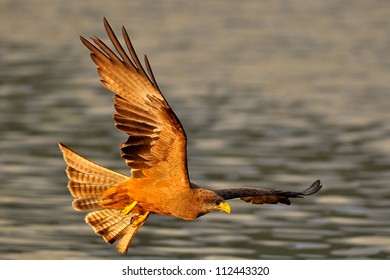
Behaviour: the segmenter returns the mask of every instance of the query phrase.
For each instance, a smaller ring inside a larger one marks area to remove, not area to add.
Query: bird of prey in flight
[[[104,19],[105,29],[117,54],[98,38],[94,37],[88,40],[80,36],[82,43],[91,51],[91,59],[95,63],[103,86],[113,92],[116,112],[114,118],[116,127],[129,136],[120,146],[121,154],[131,171],[131,176],[126,176],[103,167],[79,155],[61,143],[59,145],[67,165],[68,187],[74,199],[73,204],[74,209],[91,211],[85,217],[86,222],[107,242],[111,244],[117,241],[118,252],[126,253],[136,233],[143,225],[150,214],[170,215],[187,220],[193,220],[201,216],[214,211],[230,212],[231,210],[227,200],[238,198],[254,204],[274,204],[279,203],[290,204],[290,198],[297,198],[314,194],[323,187],[318,179],[310,187],[300,192],[275,190],[260,188],[229,188],[213,190],[204,188],[190,182],[187,167],[186,134],[179,120],[164,97],[158,86],[147,57],[144,57],[146,72],[134,49],[126,29],[121,28],[127,51],[120,43],[106,19]]]

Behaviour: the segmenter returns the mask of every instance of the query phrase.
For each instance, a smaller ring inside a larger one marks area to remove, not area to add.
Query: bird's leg
[[[137,203],[137,201],[133,201],[130,205],[128,205],[122,210],[120,214],[123,216],[127,215],[129,213],[133,210]]]
[[[146,219],[150,213],[148,210],[147,212],[140,216],[135,217],[134,216],[131,224],[133,227],[137,227],[138,225],[143,223]]]

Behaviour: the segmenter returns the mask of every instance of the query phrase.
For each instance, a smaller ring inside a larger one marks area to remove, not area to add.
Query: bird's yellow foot
[[[133,217],[132,223],[130,224],[134,227],[137,227],[138,225],[143,223],[146,219],[148,216],[150,212],[149,211],[144,214],[140,216],[137,216]]]
[[[133,201],[130,205],[128,205],[122,210],[120,214],[123,216],[127,215],[128,214],[133,210],[137,203],[137,201]]]

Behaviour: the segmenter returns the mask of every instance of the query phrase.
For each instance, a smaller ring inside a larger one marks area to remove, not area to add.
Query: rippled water
[[[109,5],[104,1],[16,1],[0,0],[0,7],[0,143],[1,147],[0,166],[0,259],[117,259],[122,258],[205,259],[238,258],[251,259],[388,259],[390,255],[390,97],[390,3],[386,1],[291,1],[208,1],[201,4],[184,4],[179,1],[111,1]],[[320,178],[325,188],[313,197],[294,201],[292,206],[276,205],[256,206],[237,201],[232,202],[232,214],[213,213],[191,223],[170,217],[152,216],[138,234],[128,255],[120,256],[113,246],[106,245],[83,221],[84,213],[75,213],[71,207],[72,199],[66,187],[65,166],[57,146],[60,140],[94,161],[124,173],[128,171],[119,155],[118,144],[126,138],[115,129],[111,117],[113,111],[111,94],[101,87],[87,51],[78,40],[79,34],[105,37],[101,19],[105,15],[116,29],[126,25],[140,54],[148,53],[161,88],[183,124],[189,137],[189,164],[192,181],[212,188],[247,185],[300,190]]]

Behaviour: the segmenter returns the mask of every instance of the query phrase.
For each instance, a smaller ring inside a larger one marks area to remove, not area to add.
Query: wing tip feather
[[[320,180],[316,180],[310,187],[303,191],[301,195],[304,196],[308,196],[316,193],[323,187]]]

